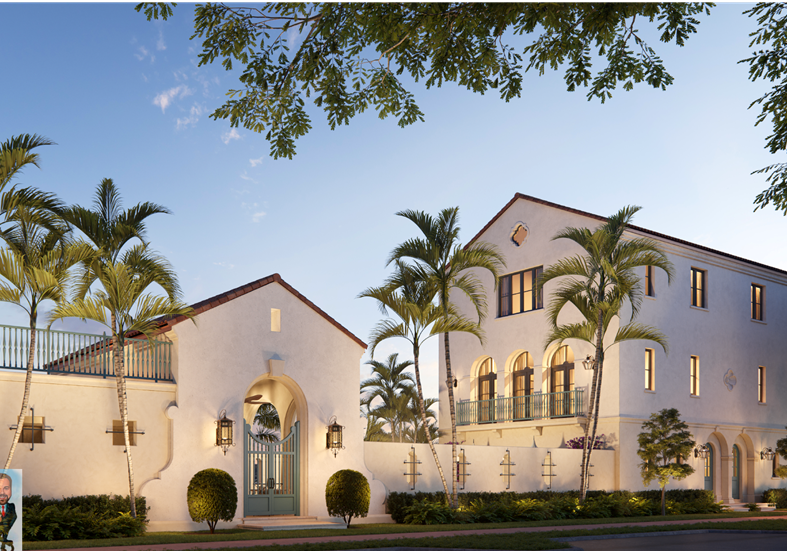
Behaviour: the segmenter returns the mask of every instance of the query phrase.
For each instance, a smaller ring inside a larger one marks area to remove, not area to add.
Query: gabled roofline
[[[278,272],[271,275],[230,290],[191,305],[195,316],[212,309],[220,305],[258,289],[273,283],[277,283],[292,294],[363,348],[367,349],[367,344],[360,339],[282,279]],[[186,316],[177,316],[160,318],[157,322],[157,333],[166,332],[175,325],[188,320]],[[139,333],[126,335],[128,337],[135,336]]]
[[[605,217],[561,205],[520,193],[516,193],[512,199],[468,242],[467,246],[479,239],[481,235],[489,229],[493,223],[497,221],[517,200],[521,199],[597,220],[601,222],[606,222],[607,218]],[[703,251],[708,252],[754,266],[787,275],[787,271],[707,247],[634,225],[628,225],[627,228],[668,241],[669,241]]]

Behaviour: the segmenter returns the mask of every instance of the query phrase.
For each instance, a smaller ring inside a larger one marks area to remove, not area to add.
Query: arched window
[[[516,358],[512,367],[513,375],[514,420],[521,420],[529,419],[533,417],[533,408],[532,397],[534,390],[534,379],[533,360],[531,355],[528,352],[524,352]]]
[[[569,391],[574,389],[574,355],[572,350],[565,344],[554,354],[550,362],[551,379],[551,385],[550,392],[562,392]]]
[[[484,359],[479,367],[478,376],[479,422],[493,422],[495,418],[496,379],[497,377],[494,364],[493,359],[488,357]]]
[[[557,350],[550,362],[550,400],[552,416],[556,417],[573,416],[575,407],[573,393],[571,392],[574,388],[574,353],[566,344]]]

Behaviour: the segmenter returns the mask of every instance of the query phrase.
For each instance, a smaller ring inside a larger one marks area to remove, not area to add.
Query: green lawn
[[[472,535],[450,536],[437,538],[397,539],[395,545],[411,547],[453,547],[457,548],[538,550],[571,547],[558,542],[553,542],[548,538],[660,531],[667,531],[706,528],[728,529],[787,530],[787,520],[781,519],[750,521],[734,523],[698,523],[689,525],[649,526],[591,529],[594,524],[641,522],[646,523],[663,520],[695,520],[784,515],[784,512],[756,513],[727,513],[712,515],[677,515],[665,517],[656,516],[607,519],[576,519],[555,521],[419,526],[388,524],[373,524],[352,526],[349,530],[330,530],[278,531],[218,530],[213,536],[207,532],[155,532],[139,537],[96,540],[64,540],[49,542],[24,542],[24,548],[29,550],[62,549],[81,547],[95,547],[256,540],[354,535],[389,534],[524,527],[587,525],[589,529],[545,532],[530,534],[505,534],[485,535],[481,538]],[[288,551],[327,551],[345,549],[388,547],[393,545],[390,540],[368,541],[354,542],[328,542],[316,544],[303,544],[288,546]]]

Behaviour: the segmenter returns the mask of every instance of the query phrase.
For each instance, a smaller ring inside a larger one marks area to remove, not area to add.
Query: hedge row
[[[769,503],[775,504],[777,509],[787,509],[787,489],[781,488],[774,489],[768,489],[763,492],[763,501]]]
[[[579,491],[556,492],[540,491],[519,493],[513,492],[492,493],[488,492],[469,492],[459,494],[459,509],[455,512],[448,507],[445,494],[441,492],[428,493],[422,492],[411,493],[391,492],[387,500],[387,510],[395,522],[419,524],[492,522],[503,522],[523,520],[544,520],[568,518],[598,518],[659,515],[661,495],[658,489],[637,492],[618,491],[609,494],[603,491],[590,491],[585,504],[579,506]],[[716,513],[723,511],[723,506],[716,502],[713,492],[702,490],[676,490],[666,491],[668,514]]]
[[[136,497],[137,519],[130,517],[130,504],[129,497],[101,495],[76,496],[60,499],[44,499],[39,495],[23,496],[23,539],[27,541],[41,541],[71,539],[92,539],[136,536],[145,533],[147,508],[144,497]]]

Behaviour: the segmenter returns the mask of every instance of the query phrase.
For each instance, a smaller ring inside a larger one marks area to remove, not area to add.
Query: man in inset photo
[[[8,537],[17,518],[15,504],[10,502],[12,495],[12,479],[7,473],[3,472],[0,475],[0,535],[1,537],[0,546],[3,550],[14,551],[14,542]]]

